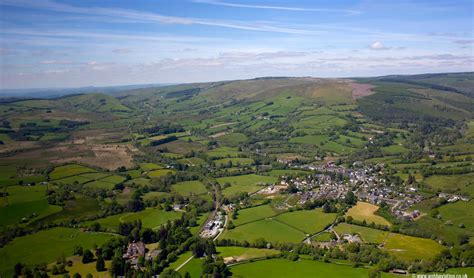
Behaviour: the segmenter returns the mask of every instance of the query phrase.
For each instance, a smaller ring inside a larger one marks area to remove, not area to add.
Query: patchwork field
[[[380,208],[377,206],[369,203],[363,202],[357,202],[356,206],[355,206],[351,208],[347,211],[346,216],[351,216],[354,220],[361,221],[365,220],[368,224],[374,222],[375,224],[379,224],[388,226],[392,225],[387,220],[380,216],[373,214]]]

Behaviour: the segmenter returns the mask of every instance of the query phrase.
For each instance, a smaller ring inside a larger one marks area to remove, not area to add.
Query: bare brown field
[[[352,98],[355,100],[362,97],[370,95],[374,93],[374,92],[370,90],[375,87],[374,86],[369,84],[364,84],[352,82],[350,85],[352,89]]]

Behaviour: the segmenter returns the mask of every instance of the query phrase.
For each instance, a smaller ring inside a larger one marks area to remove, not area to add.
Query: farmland
[[[172,211],[166,212],[162,210],[156,209],[151,208],[137,213],[128,213],[120,214],[108,217],[87,223],[86,225],[94,223],[99,223],[103,227],[112,230],[116,230],[119,224],[136,220],[141,220],[143,227],[150,228],[157,228],[161,225],[165,224],[168,220],[172,220],[177,219],[181,216],[181,213]]]
[[[0,276],[12,276],[15,263],[25,263],[24,269],[39,272],[37,264],[48,263],[47,274],[51,276],[56,260],[62,255],[75,261],[68,271],[107,277],[150,274],[167,276],[162,272],[177,269],[183,277],[187,271],[192,277],[230,269],[235,277],[258,277],[263,274],[273,277],[365,277],[374,269],[384,268],[383,278],[393,269],[448,269],[467,264],[473,241],[473,144],[472,97],[463,88],[431,88],[439,83],[414,84],[409,77],[345,79],[308,78],[271,78],[174,85],[121,91],[116,94],[80,94],[46,99],[10,100],[0,104],[3,123],[0,130],[0,254],[6,260],[0,263]],[[82,256],[71,256],[74,245],[103,249],[110,255],[105,261],[107,270],[97,273],[94,262],[82,264]],[[156,256],[151,262],[138,266],[140,260],[122,257],[132,242],[143,242],[148,248],[142,256]],[[450,80],[472,80],[470,73],[445,77]],[[371,90],[354,96],[354,83]],[[123,238],[120,242],[108,241],[112,238]]]
[[[265,269],[265,275],[272,277],[314,277],[320,275],[324,277],[367,277],[368,273],[368,269],[358,268],[354,268],[350,266],[346,266],[315,261],[305,260],[291,261],[283,259],[273,259],[269,260],[266,260],[238,265],[231,268],[231,270],[234,274],[235,277],[260,277],[262,269]]]
[[[57,258],[58,254],[72,255],[74,246],[80,244],[87,249],[92,248],[94,244],[101,244],[114,236],[106,234],[94,233],[85,233],[75,229],[65,228],[56,228],[19,238],[11,242],[0,250],[0,254],[3,259],[0,263],[0,271],[6,275],[12,274],[13,269],[11,266],[20,261],[30,264],[35,264],[51,262]],[[22,250],[25,252],[17,252],[17,250]]]
[[[375,215],[375,213],[379,208],[376,206],[368,203],[362,202],[358,202],[356,206],[351,208],[346,214],[346,216],[350,216],[355,220],[361,221],[365,221],[368,223],[372,223],[390,226],[390,222],[389,222],[381,216]]]

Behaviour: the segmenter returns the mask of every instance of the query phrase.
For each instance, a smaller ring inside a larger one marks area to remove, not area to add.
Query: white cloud
[[[369,45],[369,47],[371,50],[387,50],[391,48],[386,47],[383,43],[379,41],[376,41]]]

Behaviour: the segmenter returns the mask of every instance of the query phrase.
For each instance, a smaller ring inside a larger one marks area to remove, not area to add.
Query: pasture
[[[313,210],[300,210],[281,214],[275,217],[275,219],[282,222],[303,232],[307,234],[313,234],[320,231],[324,230],[328,226],[333,223],[337,216],[337,213],[323,213],[321,209],[315,209]]]
[[[82,232],[76,229],[60,227],[42,231],[37,233],[17,238],[0,249],[0,273],[6,277],[11,277],[13,273],[13,267],[16,263],[21,262],[30,265],[42,263],[48,263],[56,260],[62,253],[66,256],[72,255],[74,246],[79,245],[86,249],[91,249],[95,244],[100,245],[104,243],[115,236],[102,233]]]
[[[204,185],[199,181],[186,181],[184,182],[180,182],[176,184],[172,185],[172,191],[177,193],[183,196],[187,196],[196,195],[206,194],[208,191]]]
[[[277,214],[278,213],[272,206],[268,205],[260,205],[262,206],[250,207],[252,208],[242,209],[237,211],[238,214],[237,219],[232,220],[235,226],[237,226],[254,221],[262,219],[271,217]]]
[[[162,176],[166,176],[166,175],[175,173],[175,171],[170,169],[159,169],[157,170],[149,171],[147,175],[151,178],[158,178]]]
[[[226,263],[230,262],[234,262],[248,260],[252,259],[261,258],[268,256],[279,254],[280,252],[279,250],[269,249],[247,248],[235,246],[216,247],[219,256],[223,257]]]
[[[457,227],[462,224],[466,227],[464,228],[474,234],[474,200],[468,202],[460,201],[455,202],[457,203],[452,203],[444,205],[438,208],[440,215],[441,213],[442,220],[451,222],[451,224]]]
[[[443,250],[446,248],[431,239],[419,238],[400,234],[392,233],[386,238],[383,246],[388,252],[397,257],[401,259],[410,261],[411,260],[421,259],[424,260],[430,260],[432,259]]]
[[[57,167],[50,173],[49,174],[50,179],[52,180],[56,180],[64,178],[81,174],[89,173],[93,173],[97,172],[97,171],[91,168],[75,164],[70,164],[66,165]]]
[[[172,220],[180,218],[182,214],[181,212],[170,211],[166,211],[155,208],[147,208],[145,210],[133,213],[125,213],[111,216],[104,218],[86,222],[83,224],[87,226],[93,223],[99,223],[103,227],[115,231],[120,223],[127,222],[131,222],[137,220],[141,220],[143,227],[155,229],[164,224],[169,220]]]
[[[474,173],[467,173],[469,174],[455,175],[435,175],[428,177],[423,181],[435,191],[440,190],[446,192],[453,192],[460,189],[464,189],[468,185],[474,183]]]
[[[362,240],[367,243],[372,243],[379,244],[383,242],[387,236],[388,236],[389,232],[362,226],[347,224],[349,223],[341,223],[334,227],[334,230],[341,236],[344,234],[349,234],[353,235],[355,234],[359,235]]]
[[[221,186],[227,183],[231,186],[222,190],[223,196],[230,196],[242,192],[252,193],[257,191],[261,189],[261,185],[269,184],[277,182],[277,178],[268,176],[264,176],[253,174],[248,175],[234,176],[219,178],[216,179]]]
[[[59,206],[49,205],[46,196],[46,186],[37,185],[35,186],[12,186],[5,188],[9,196],[4,197],[0,197],[0,226],[19,224],[23,218],[27,219],[23,223],[28,223],[58,212],[63,209]]]
[[[299,277],[338,277],[343,278],[352,277],[356,278],[357,277],[364,278],[368,277],[368,269],[362,268],[355,268],[351,266],[301,259],[296,261],[292,261],[284,259],[270,259],[254,262],[241,264],[231,267],[234,277],[262,277],[262,273],[265,273],[265,276],[274,278]]]
[[[386,225],[387,226],[391,226],[390,222],[389,222],[384,218],[375,214],[375,212],[380,208],[377,206],[369,203],[363,202],[356,202],[358,203],[347,211],[346,216],[350,216],[355,220],[360,221],[364,221],[364,220],[369,224],[373,222],[376,224]]]
[[[271,219],[264,219],[258,221],[252,222],[242,225],[238,226],[233,229],[225,231],[222,237],[223,238],[236,240],[241,242],[245,241],[252,242],[262,238],[269,242],[290,242],[297,243],[303,240],[306,235],[302,232],[297,230],[292,227],[278,221]]]

